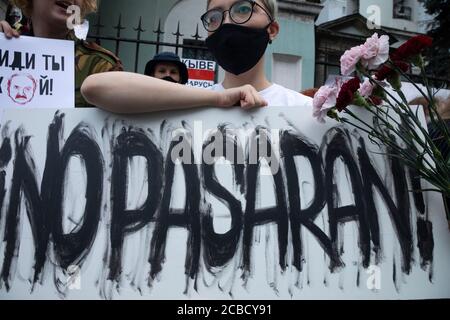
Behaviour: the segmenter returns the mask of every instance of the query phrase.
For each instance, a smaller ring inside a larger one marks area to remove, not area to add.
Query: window
[[[412,8],[408,6],[405,5],[405,1],[403,0],[394,0],[393,13],[393,18],[396,19],[401,19],[411,21],[412,19]]]

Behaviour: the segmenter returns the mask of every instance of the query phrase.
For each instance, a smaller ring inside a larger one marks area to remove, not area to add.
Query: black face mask
[[[253,68],[263,56],[270,40],[269,35],[267,31],[267,27],[261,29],[246,27],[241,25],[231,24],[223,24],[219,29],[206,39],[205,44],[214,56],[221,67],[225,70],[235,75],[241,74]]]
[[[178,83],[178,81],[177,81],[170,76],[166,76],[162,78],[161,79],[163,80],[175,83]]]

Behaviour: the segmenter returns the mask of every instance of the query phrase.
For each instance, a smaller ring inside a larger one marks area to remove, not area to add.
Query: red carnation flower
[[[385,65],[375,74],[377,80],[382,81],[396,74],[396,70],[389,66]],[[393,61],[393,62],[396,67],[404,72],[408,72],[410,67],[408,63],[400,61]]]
[[[378,106],[382,104],[383,102],[383,100],[379,97],[375,96],[371,96],[369,99],[371,103],[372,102],[374,105]]]
[[[391,60],[396,61],[401,60],[403,61],[408,60],[412,57],[416,56],[421,53],[425,49],[431,47],[433,40],[432,38],[424,35],[419,35],[410,39],[396,50],[391,56]]]
[[[344,83],[341,88],[336,101],[336,107],[339,112],[343,111],[347,106],[351,104],[354,98],[354,94],[356,93],[360,86],[360,82],[359,78],[356,77]]]

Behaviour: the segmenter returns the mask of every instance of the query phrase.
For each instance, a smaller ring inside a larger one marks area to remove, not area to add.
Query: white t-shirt
[[[307,106],[312,108],[312,98],[299,93],[293,90],[289,89],[277,84],[273,84],[265,89],[259,92],[262,98],[268,102],[268,106]],[[215,91],[221,91],[225,90],[222,84],[220,83],[212,86],[208,89]]]

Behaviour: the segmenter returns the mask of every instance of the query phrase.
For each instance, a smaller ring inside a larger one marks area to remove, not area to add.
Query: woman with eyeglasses
[[[277,9],[276,0],[207,0],[207,11],[201,18],[203,25],[208,32],[206,45],[212,53],[219,64],[225,71],[224,81],[213,86],[212,90],[189,87],[131,73],[114,73],[93,75],[86,79],[82,87],[82,93],[88,101],[97,106],[113,112],[124,113],[138,113],[165,110],[181,109],[205,106],[231,107],[238,106],[245,108],[261,107],[269,105],[288,106],[296,106],[311,105],[312,99],[299,93],[270,82],[265,75],[264,64],[264,54],[268,45],[275,39],[279,31],[279,23],[275,20]]]

